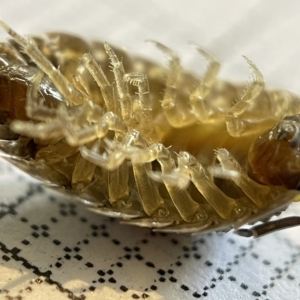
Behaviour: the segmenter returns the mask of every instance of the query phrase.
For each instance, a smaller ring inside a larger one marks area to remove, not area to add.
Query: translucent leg
[[[136,146],[142,145],[145,146],[147,145],[144,140],[141,139],[137,131],[133,130],[134,131],[129,132],[119,146],[120,147],[113,147],[118,144],[113,142],[107,145],[113,148],[113,150],[109,150],[102,155],[94,151],[90,151],[85,147],[81,147],[80,151],[83,156],[88,160],[94,163],[110,170],[116,170],[124,161],[124,160],[130,156],[129,152],[132,146],[135,150]],[[137,187],[140,197],[143,208],[147,215],[151,215],[159,209],[163,207],[164,202],[159,193],[157,185],[148,175],[149,172],[152,171],[152,167],[151,162],[144,161],[143,163],[136,164],[132,161],[132,166]]]
[[[149,97],[149,85],[147,77],[145,74],[136,72],[137,73],[131,73],[125,74],[123,78],[125,82],[128,82],[138,88],[138,97],[139,95],[138,102],[141,111],[144,112],[142,111],[152,110],[151,103]]]
[[[175,186],[173,181],[169,181],[169,176],[175,168],[175,163],[168,149],[161,144],[153,144],[148,147],[146,143],[142,139],[137,132],[133,131],[127,135],[124,141],[120,144],[113,142],[109,144],[110,149],[114,149],[114,153],[120,153],[120,157],[126,158],[130,160],[136,173],[136,182],[140,181],[140,184],[145,185],[145,181],[150,182],[153,189],[153,184],[151,180],[153,177],[153,171],[150,163],[157,160],[161,166],[161,174],[155,176],[159,176],[161,180],[164,183],[173,203],[183,220],[190,222],[197,220],[198,218],[204,220],[207,216],[200,204],[193,200],[188,191],[183,189],[179,189],[177,184]],[[180,180],[185,174],[179,174]],[[144,199],[149,199],[149,197],[144,196]],[[111,156],[115,158],[117,155]],[[147,175],[148,179],[144,176]]]
[[[217,187],[210,178],[205,170],[199,162],[192,156],[186,152],[181,152],[178,157],[178,162],[179,168],[183,168],[188,169],[191,177],[191,181],[193,182],[195,186],[204,197],[220,216],[225,219],[229,219],[233,217],[233,213],[237,202],[233,199],[227,196],[221,191]]]
[[[129,173],[128,166],[126,162],[123,162],[116,170],[110,171],[108,173],[108,185],[109,199],[112,204],[119,202],[117,201],[122,201],[121,205],[125,203],[129,196],[129,192],[130,192],[128,184],[129,177]]]
[[[169,68],[164,97],[161,105],[164,111],[164,113],[168,121],[173,127],[178,128],[186,126],[193,124],[196,120],[193,114],[191,113],[189,105],[184,105],[178,106],[177,95],[177,89],[180,81],[181,69],[180,61],[177,55],[171,50],[165,46],[160,43],[153,41],[151,41],[164,53],[169,57]]]
[[[152,169],[151,163],[144,163],[146,164],[133,165],[133,170],[137,187],[141,200],[144,211],[149,216],[155,213],[158,209],[162,209],[164,206],[164,201],[161,197],[156,183],[147,175]]]
[[[20,45],[24,48],[24,52],[34,61],[43,72],[47,74],[61,94],[62,94],[66,103],[72,105],[77,104],[81,104],[87,101],[86,97],[72,86],[65,77],[61,74],[60,70],[55,68],[52,64],[42,53],[37,47],[29,42],[10,28],[7,24],[0,20],[0,26]]]
[[[118,116],[111,112],[107,112],[101,117],[98,122],[93,124],[84,126],[84,124],[79,124],[72,122],[66,122],[66,124],[62,124],[62,129],[64,133],[66,139],[68,143],[72,146],[80,146],[90,142],[96,139],[103,138],[110,130],[113,131],[125,134],[127,130],[126,126]]]
[[[115,207],[121,201],[120,205],[126,205],[126,201],[128,200],[130,189],[129,191],[128,182],[129,178],[128,165],[125,161],[125,155],[117,157],[118,155],[115,157],[113,153],[109,153],[100,154],[100,141],[99,139],[90,150],[89,147],[85,146],[80,147],[81,156],[95,166],[100,166],[107,170],[108,190],[109,200],[111,204]],[[114,139],[118,140],[120,137],[117,133]]]
[[[121,151],[108,149],[107,151],[102,154],[100,153],[99,148],[96,143],[95,145],[96,146],[91,149],[89,149],[83,145],[83,146],[80,147],[80,152],[83,157],[94,164],[110,171],[114,171],[115,170],[123,163],[126,158],[126,154],[125,153]]]
[[[125,73],[124,68],[122,63],[118,58],[112,49],[108,44],[109,43],[104,43],[104,47],[109,57],[112,67],[112,71],[113,71],[116,83],[117,92],[120,103],[122,119],[129,125],[132,120],[132,100],[131,96],[129,92],[128,84],[124,79]]]
[[[133,73],[125,74],[124,80],[129,82],[132,85],[138,87],[138,97],[135,101],[133,107],[133,114],[135,118],[138,122],[136,129],[143,133],[143,138],[150,143],[153,143],[154,140],[156,140],[155,131],[153,126],[149,126],[149,124],[153,124],[152,106],[149,95],[149,85],[147,77],[145,74],[136,72],[137,73]]]
[[[142,73],[129,73],[124,75],[124,82],[128,82],[132,85],[137,87],[138,89],[138,99],[134,102],[136,102],[136,106],[133,111],[133,113],[139,117],[141,122],[145,122],[144,118],[146,117],[150,122],[153,119],[151,118],[152,108],[151,103],[149,97],[149,87],[148,80],[146,75]]]
[[[125,72],[122,64],[118,59],[111,48],[106,43],[105,47],[113,65],[113,69],[115,76],[117,87],[121,102],[121,108],[118,102],[114,97],[112,88],[102,70],[90,54],[85,54],[82,59],[82,64],[90,73],[100,88],[108,111],[114,112],[118,115],[120,115],[120,109],[122,109],[122,102],[125,106],[124,109],[130,107],[130,120],[133,117],[139,121],[139,125],[144,134],[145,138],[152,138],[154,128],[147,126],[152,123],[152,108],[149,96],[149,86],[147,77],[141,73],[135,73],[125,74]],[[130,83],[138,88],[138,98],[133,108],[133,100],[129,93],[127,83]],[[123,109],[123,118],[125,113]],[[127,112],[125,117],[128,118]],[[127,105],[125,101],[129,101]],[[80,80],[80,75],[77,79]]]
[[[14,120],[10,125],[11,130],[22,135],[26,136],[30,136],[35,138],[46,139],[58,139],[63,138],[63,133],[59,122],[57,119],[57,110],[54,108],[50,108],[44,105],[44,101],[39,95],[39,89],[40,83],[44,75],[42,72],[38,72],[34,78],[33,77],[32,85],[28,87],[27,94],[26,108],[26,113],[29,118],[40,121],[44,121],[46,123],[39,123],[37,124],[29,122],[17,120]]]
[[[230,179],[235,182],[236,185],[240,187],[243,192],[248,196],[251,201],[261,208],[266,207],[274,196],[271,191],[270,187],[259,184],[251,179],[248,175],[234,158],[230,154],[226,149],[222,148],[216,151],[217,157],[221,165],[223,171],[225,175],[224,177]],[[236,175],[230,176],[229,173],[233,174],[234,171]]]
[[[2,55],[0,56],[1,58],[1,65],[6,65],[11,64],[12,60],[15,63],[19,64],[23,64],[26,65],[27,63],[23,56],[20,54],[18,50],[8,43],[4,42],[0,43],[0,52]]]
[[[78,155],[74,170],[72,174],[72,187],[76,189],[77,190],[81,190],[89,184],[93,179],[93,177],[96,166],[90,162],[86,160],[80,155]]]
[[[245,114],[252,103],[260,99],[257,99],[263,90],[265,85],[263,76],[255,64],[248,59],[249,58],[244,57],[249,66],[253,78],[245,90],[241,98],[227,111],[226,116],[226,120],[227,130],[230,135],[236,137],[249,133],[253,130],[253,123],[258,121],[248,116],[246,120]],[[259,111],[259,106],[257,105],[256,111],[260,112]],[[261,118],[267,118],[264,114]],[[256,117],[258,114],[256,112]]]
[[[222,192],[214,183],[211,179],[209,175],[199,162],[191,155],[187,152],[180,152],[178,156],[178,168],[174,169],[170,177],[165,177],[163,180],[173,186],[177,178],[178,184],[182,180],[182,176],[186,177],[187,173],[190,179],[198,190],[204,197],[217,213],[221,218],[229,220],[244,213],[244,208],[238,204],[238,199],[234,199],[229,197]]]
[[[75,88],[83,93],[87,95],[88,98],[92,99],[92,102],[96,104],[101,105],[102,103],[102,98],[99,93],[95,93],[92,89],[92,84],[93,86],[95,80],[91,81],[91,74],[83,62],[83,59],[81,58],[75,70],[72,74],[72,81],[71,81],[74,87]]]
[[[11,125],[13,131],[36,138],[46,139],[53,138],[65,137],[70,146],[79,146],[105,136],[109,130],[125,134],[127,131],[127,127],[118,116],[111,112],[104,114],[101,108],[90,103],[85,104],[76,107],[76,109],[71,110],[62,103],[56,108],[49,108],[43,104],[43,100],[39,100],[38,91],[39,84],[43,76],[43,72],[39,72],[33,80],[32,86],[28,88],[26,109],[27,114],[30,118],[46,122],[37,124],[15,120]]]
[[[10,127],[12,131],[21,135],[25,136],[29,136],[33,138],[37,138],[43,140],[43,141],[56,140],[63,138],[63,133],[61,128],[61,124],[59,122],[45,123],[33,124],[35,123],[26,122],[15,120],[11,125]]]
[[[201,207],[201,205],[194,200],[186,189],[180,189],[177,185],[169,184],[167,180],[162,179],[166,188],[167,188],[169,194],[175,207],[184,221],[189,222],[204,220],[208,217],[205,211]],[[162,178],[166,178],[164,175],[170,174],[175,168],[175,164],[174,160],[171,156],[169,150],[161,144],[157,144],[158,152],[157,159],[161,166],[162,174]]]
[[[212,54],[198,47],[197,46],[197,51],[208,61],[208,65],[207,69],[198,86],[195,90],[190,96],[190,102],[194,116],[201,122],[205,123],[204,122],[208,121],[209,117],[209,108],[205,102],[206,96],[210,93],[211,89],[215,82],[220,68],[220,64]]]
[[[113,91],[112,87],[105,75],[102,69],[97,63],[93,57],[89,52],[82,57],[81,62],[85,68],[89,71],[93,78],[96,82],[100,89],[106,106],[107,111],[111,111],[115,113],[120,116],[120,108],[117,102],[117,99],[114,98]],[[80,80],[80,75],[79,78]]]
[[[46,122],[52,120],[56,118],[57,114],[56,108],[50,108],[44,105],[44,99],[41,98],[39,94],[39,87],[42,80],[44,76],[44,73],[40,71],[35,76],[32,81],[32,85],[28,87],[27,91],[26,104],[26,114],[29,118],[40,121],[44,121]]]
[[[78,152],[78,148],[71,147],[67,144],[65,140],[61,140],[55,144],[51,144],[38,150],[38,151],[35,158],[37,160],[43,160],[50,164],[56,163],[60,163],[64,158],[69,157],[77,153]]]

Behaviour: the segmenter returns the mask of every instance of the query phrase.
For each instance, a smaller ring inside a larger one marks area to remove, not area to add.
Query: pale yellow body
[[[28,58],[14,45],[2,43],[0,78],[9,84],[16,81],[29,86],[27,90],[24,118],[15,117],[0,126],[0,146],[7,159],[20,168],[49,184],[56,185],[84,200],[93,210],[106,215],[123,218],[125,223],[156,228],[166,231],[187,232],[202,232],[216,230],[225,230],[258,220],[265,219],[279,212],[298,196],[298,192],[284,188],[260,184],[248,175],[247,155],[252,142],[286,116],[300,114],[300,98],[286,91],[270,91],[265,89],[262,75],[255,65],[247,59],[253,78],[249,85],[237,86],[216,79],[219,69],[219,63],[212,55],[197,47],[197,51],[209,61],[207,71],[201,79],[181,69],[179,58],[170,50],[159,43],[154,44],[169,57],[169,65],[167,69],[139,58],[129,59],[124,51],[117,51],[117,56],[108,44],[104,42],[104,51],[98,43],[90,44],[76,37],[58,33],[48,34],[48,40],[34,38],[29,42],[10,29],[5,23],[0,24],[24,50]],[[9,140],[8,135],[14,133],[21,135]],[[34,143],[34,151],[29,149],[29,143]]]

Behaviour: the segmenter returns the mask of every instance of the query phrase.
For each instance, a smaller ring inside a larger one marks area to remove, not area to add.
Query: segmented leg
[[[207,215],[199,203],[194,200],[186,189],[182,189],[178,188],[178,185],[170,184],[168,175],[175,169],[175,162],[171,155],[170,151],[166,147],[161,144],[157,143],[152,145],[148,147],[144,144],[142,149],[137,147],[134,147],[122,144],[120,145],[116,145],[117,148],[121,146],[120,151],[126,153],[126,157],[130,159],[132,163],[136,165],[157,160],[161,167],[161,178],[169,194],[173,204],[176,208],[181,218],[187,222],[193,222],[203,220],[207,218]],[[180,180],[184,180],[184,172],[181,173]],[[148,176],[152,173],[152,169],[148,172]],[[152,176],[149,177],[153,178]]]
[[[125,134],[127,130],[126,125],[120,120],[118,116],[111,112],[107,112],[101,117],[100,117],[98,121],[94,123],[85,125],[86,124],[78,124],[72,115],[72,120],[67,120],[67,124],[62,128],[66,139],[70,146],[79,146],[93,141],[96,139],[100,139],[107,135],[108,132],[111,131],[117,132]],[[66,116],[64,116],[64,121],[66,121]]]
[[[191,180],[195,186],[204,197],[219,215],[224,219],[234,219],[238,216],[242,216],[245,212],[245,208],[239,204],[239,200],[231,198],[224,194],[215,184],[212,180],[207,172],[197,160],[192,155],[187,152],[181,152],[178,157],[178,168],[182,169],[183,168],[187,169],[190,175]]]
[[[32,80],[32,84],[27,89],[26,100],[26,104],[25,108],[27,117],[28,117],[34,120],[41,121],[52,121],[56,118],[57,114],[56,108],[50,108],[44,105],[45,100],[40,96],[39,92],[39,88],[41,83],[44,76],[43,72],[39,71],[34,77]]]
[[[186,189],[189,181],[191,180],[199,191],[219,215],[223,219],[231,219],[245,214],[245,208],[239,204],[239,199],[233,199],[224,194],[214,183],[210,178],[209,175],[197,160],[191,155],[186,152],[181,152],[178,157],[178,168],[175,163],[168,149],[161,144],[154,144],[148,147],[135,130],[127,135],[122,143],[108,142],[109,147],[108,154],[102,155],[93,153],[84,148],[81,148],[82,155],[87,159],[106,168],[111,167],[113,163],[115,168],[127,158],[132,162],[133,168],[157,160],[161,166],[161,173],[160,178],[168,191],[170,196],[182,219],[188,222],[195,221],[195,217],[205,218],[205,212],[202,210],[201,205],[194,200]],[[148,168],[147,175],[151,177],[152,168]],[[138,176],[135,177],[138,185]],[[178,189],[179,185],[183,189]]]
[[[9,27],[7,24],[0,20],[0,25],[19,45],[23,47],[24,51],[38,66],[43,72],[47,74],[56,87],[63,96],[66,103],[72,105],[85,103],[87,100],[84,94],[81,93],[72,86],[65,77],[61,74],[60,70],[55,68],[51,62],[47,59],[37,47],[29,42]]]
[[[132,162],[132,166],[137,187],[138,192],[140,196],[143,208],[145,212],[148,216],[153,215],[158,209],[163,208],[163,202],[164,202],[159,193],[157,186],[148,175],[148,174],[152,169],[151,163],[147,161],[142,162],[144,163],[136,164]],[[123,149],[114,149],[108,150],[102,155],[98,152],[91,151],[85,147],[83,145],[80,149],[82,156],[93,163],[109,170],[113,170],[118,168],[124,161],[128,155]],[[139,147],[137,146],[143,147],[147,146],[146,142],[139,136],[139,132],[133,130],[127,134],[121,144],[125,147],[129,147],[134,146],[134,148]]]
[[[216,150],[216,156],[219,161],[222,168],[222,172],[224,172],[224,176],[234,181],[237,186],[241,188],[241,189],[247,196],[257,207],[262,208],[268,206],[272,200],[275,196],[274,191],[274,187],[270,188],[269,186],[262,185],[252,180],[236,160],[230,154],[226,149],[223,148]],[[225,174],[233,173],[231,172],[235,172],[235,176],[228,176]]]
[[[39,86],[43,76],[43,72],[38,72],[33,81],[31,87],[28,87],[26,109],[27,114],[30,118],[45,122],[36,124],[17,120],[12,123],[12,129],[16,132],[24,135],[28,134],[35,138],[46,139],[60,139],[65,137],[70,146],[79,146],[90,142],[98,138],[102,138],[107,134],[109,130],[125,134],[127,132],[127,128],[120,118],[112,112],[103,113],[103,111],[100,106],[95,105],[91,102],[75,107],[71,110],[63,103],[59,104],[57,108],[49,108],[43,104],[43,100],[39,96]]]
[[[107,54],[108,55],[112,66],[112,70],[114,74],[115,80],[118,99],[120,103],[122,120],[123,119],[129,126],[132,121],[132,100],[131,96],[129,92],[128,84],[126,80],[124,80],[125,73],[124,68],[122,63],[118,58],[110,46],[105,41],[104,46],[105,50]]]
[[[136,72],[137,73],[129,73],[124,75],[123,80],[137,87],[138,87],[138,96],[137,103],[138,101],[137,113],[141,112],[143,114],[147,113],[147,112],[152,110],[151,101],[150,103],[149,94],[149,86],[148,82],[147,77],[145,74]]]
[[[126,74],[122,64],[117,57],[109,45],[105,42],[104,46],[112,64],[119,98],[115,97],[111,86],[101,68],[90,54],[83,55],[82,64],[90,73],[100,88],[108,112],[102,117],[101,121],[96,120],[100,114],[96,111],[97,106],[91,107],[96,119],[89,120],[92,124],[86,128],[77,128],[75,121],[77,116],[73,117],[74,122],[68,120],[67,125],[64,129],[66,133],[67,141],[72,145],[81,145],[89,142],[96,138],[101,138],[107,134],[108,130],[124,133],[127,129],[118,116],[121,110],[121,117],[129,126],[133,121],[136,125],[136,119],[138,123],[137,127],[143,132],[144,138],[151,140],[154,136],[153,129],[147,125],[152,122],[152,110],[149,95],[149,90],[147,77],[140,73],[132,73]],[[133,85],[138,87],[137,110],[133,110],[134,100],[128,89],[128,82]],[[77,78],[80,82],[82,71],[79,66]]]
[[[4,43],[0,43],[0,50],[1,56],[0,54],[1,60],[0,64],[3,65],[7,66],[7,65],[11,64],[12,61],[18,64],[26,64],[26,60],[24,58],[19,52],[19,51],[14,48],[11,44],[2,42]]]
[[[168,74],[164,96],[161,104],[165,115],[168,121],[174,128],[178,128],[187,126],[195,123],[196,119],[192,113],[188,105],[179,105],[177,94],[177,89],[179,85],[180,81],[181,71],[182,70],[179,57],[170,49],[160,43],[153,41],[151,41],[164,53],[169,57],[169,67]]]
[[[253,223],[262,220],[266,220],[277,212],[284,209],[288,204],[294,201],[298,201],[298,194],[296,190],[290,190],[288,191],[284,188],[280,186],[266,186],[258,183],[251,179],[249,176],[240,165],[230,154],[226,149],[218,149],[216,152],[222,170],[217,172],[218,174],[212,173],[217,177],[220,173],[222,177],[233,181],[242,191],[255,205],[258,209],[252,209],[252,217],[250,214],[248,221]],[[292,227],[293,220],[288,220],[287,222],[278,220],[276,223],[269,222],[254,228],[252,231],[254,236],[259,236],[284,227]],[[235,227],[238,228],[243,222],[243,218],[235,223]],[[238,233],[242,234],[246,231],[242,229]],[[233,174],[233,176],[228,176],[228,174]],[[222,172],[224,172],[224,176],[222,176]]]
[[[116,137],[120,133],[124,133],[128,130],[118,116],[111,112],[106,113],[97,105],[94,106],[91,102],[70,109],[63,103],[56,108],[50,108],[44,105],[43,100],[39,95],[39,87],[43,76],[43,72],[38,72],[34,78],[31,86],[28,87],[27,96],[26,109],[28,117],[45,123],[34,124],[29,122],[15,121],[11,126],[18,132],[31,133],[32,137],[44,139],[61,140],[39,150],[36,155],[36,160],[42,159],[48,163],[59,172],[67,174],[59,163],[78,152],[77,146],[102,137],[110,130],[115,131]],[[117,171],[109,173],[108,177],[111,201],[115,202],[121,198],[124,198],[126,193],[128,194],[128,182],[126,182],[126,173],[128,179],[128,166],[120,167]],[[74,169],[72,172],[72,178],[68,178],[72,183],[73,188],[78,190],[91,181],[94,173],[95,165],[87,161],[79,155],[76,160]],[[64,136],[68,143],[63,140]],[[117,189],[115,188],[118,182]]]
[[[153,123],[152,106],[149,95],[149,85],[147,77],[145,74],[136,72],[137,73],[129,73],[124,75],[123,80],[138,88],[138,95],[137,99],[134,99],[133,106],[133,115],[138,122],[136,129],[141,132],[143,132],[143,138],[152,142],[155,137],[154,127],[148,125]]]
[[[192,109],[193,113],[198,120],[203,123],[209,122],[210,120],[209,111],[210,113],[211,108],[209,107],[210,103],[205,103],[208,101],[205,101],[211,90],[211,89],[215,83],[220,68],[220,64],[214,56],[210,53],[196,46],[197,51],[208,61],[208,65],[207,69],[198,86],[190,96],[190,102]]]
[[[10,125],[11,129],[15,132],[25,136],[29,134],[33,135],[32,137],[49,140],[58,140],[64,137],[61,125],[57,117],[57,108],[51,108],[44,106],[44,99],[39,96],[39,89],[40,83],[44,75],[44,72],[38,72],[32,81],[32,85],[28,87],[27,91],[26,112],[28,117],[38,121],[43,121],[46,123],[36,123],[22,121],[18,120],[14,120]]]
[[[156,46],[165,53],[167,54],[170,59],[169,69],[164,98],[162,102],[162,106],[165,115],[169,123],[175,128],[181,128],[193,124],[197,120],[203,123],[213,122],[226,120],[227,130],[230,135],[235,137],[256,132],[262,130],[252,123],[260,123],[264,120],[271,117],[263,113],[259,116],[251,111],[251,106],[256,105],[257,107],[255,111],[260,109],[255,101],[262,92],[265,86],[263,77],[261,73],[254,63],[249,60],[248,58],[244,57],[250,68],[253,78],[245,90],[241,97],[232,107],[228,109],[228,103],[223,103],[225,108],[215,107],[210,102],[209,96],[216,82],[216,78],[220,68],[220,64],[212,54],[200,48],[197,48],[198,52],[202,54],[208,61],[208,67],[199,84],[189,98],[189,102],[190,106],[177,100],[177,90],[180,80],[180,76],[181,72],[180,61],[177,55],[167,47],[159,43],[155,42]],[[212,110],[220,110],[220,116],[216,117]]]
[[[77,80],[81,82],[81,85],[85,86],[86,84],[81,81],[83,76],[82,75],[85,69],[87,69],[94,79],[99,87],[106,107],[106,111],[111,111],[121,117],[120,108],[116,98],[114,96],[112,87],[105,75],[101,67],[97,63],[91,54],[87,52],[81,59],[80,64],[77,70],[77,77],[76,75]],[[85,87],[86,91],[89,88]]]
[[[165,115],[169,123],[175,128],[179,128],[191,125],[199,121],[202,123],[216,122],[215,118],[221,123],[224,119],[224,108],[220,108],[220,102],[215,108],[208,97],[215,83],[220,68],[220,64],[212,54],[196,46],[197,51],[208,61],[208,67],[197,86],[189,97],[189,100],[185,103],[179,98],[183,96],[177,94],[180,81],[181,70],[180,61],[177,55],[172,51],[170,49],[159,43],[155,42],[156,46],[165,53],[166,53],[170,60],[168,75],[164,97],[162,102],[162,106]],[[212,110],[220,111],[217,117],[216,117],[214,112],[212,115]],[[227,107],[227,103],[223,104]]]
[[[102,170],[103,176],[107,179],[108,187],[107,185],[109,201],[113,207],[120,207],[124,208],[127,204],[126,203],[131,201],[130,198],[130,192],[128,184],[129,171],[128,166],[124,161],[124,163],[120,162],[119,167],[113,170]],[[101,140],[97,140],[97,141],[93,146],[89,147],[86,145],[82,148],[86,150],[86,152],[82,151],[83,155],[80,155],[80,158],[95,167],[97,166],[94,164],[92,159],[86,160],[87,155],[84,154],[89,153],[99,153],[101,146]],[[118,134],[116,134],[115,139],[118,139]]]
[[[244,57],[249,66],[253,79],[245,89],[243,94],[239,100],[227,111],[226,116],[226,120],[227,130],[230,135],[236,137],[246,134],[249,134],[261,129],[254,126],[253,127],[253,123],[259,123],[270,116],[264,115],[264,111],[260,106],[259,108],[259,103],[255,103],[256,98],[261,94],[263,90],[265,85],[263,76],[255,64],[246,57]],[[256,110],[263,112],[261,118],[256,112],[251,114],[251,110],[247,115],[250,105],[256,104]]]

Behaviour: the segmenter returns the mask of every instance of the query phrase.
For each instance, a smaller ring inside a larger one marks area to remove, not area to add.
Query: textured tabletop
[[[232,233],[214,233],[196,236],[154,233],[147,229],[122,225],[116,220],[103,217],[88,211],[82,204],[48,189],[21,173],[4,161],[0,159],[0,299],[92,299],[229,299],[296,300],[300,298],[300,249],[299,228],[283,231],[255,240],[238,237]],[[188,42],[192,41],[210,50],[223,62],[221,77],[244,82],[249,78],[248,69],[241,56],[246,55],[256,63],[264,75],[267,83],[300,92],[300,32],[300,4],[296,1],[226,1],[155,1],[56,1],[24,1],[20,4],[0,0],[0,17],[22,34],[31,33],[40,34],[48,30],[74,32],[87,38],[97,38],[126,48],[130,51],[164,63],[163,55],[143,41],[150,38],[160,41],[176,50],[183,59],[183,64],[199,73],[204,70],[202,59],[198,60]],[[300,214],[300,207],[294,204],[282,216]]]
[[[238,237],[232,234],[215,233],[192,237],[184,235],[152,233],[150,230],[121,225],[116,220],[106,218],[87,211],[84,206],[53,192],[46,190],[40,185],[12,169],[8,164],[1,161],[0,188],[1,192],[0,217],[1,228],[0,245],[2,259],[0,265],[0,299],[5,299],[5,294],[14,297],[19,295],[26,299],[67,299],[71,295],[75,299],[101,299],[197,299],[201,297],[212,299],[298,299],[300,294],[299,282],[300,250],[298,235],[293,235],[287,232],[278,233],[255,240]],[[291,209],[289,213],[300,212],[299,208]]]

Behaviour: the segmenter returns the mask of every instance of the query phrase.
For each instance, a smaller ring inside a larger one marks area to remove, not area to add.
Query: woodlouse
[[[300,97],[286,91],[265,89],[264,79],[258,68],[246,57],[253,79],[248,85],[237,85],[217,79],[220,64],[211,54],[197,47],[197,51],[208,61],[207,70],[201,79],[181,68],[178,56],[162,44],[153,43],[169,57],[169,67],[165,68],[142,58],[130,58],[120,48],[115,51],[105,42],[103,50],[99,42],[89,43],[77,37],[61,33],[49,33],[47,39],[32,37],[26,40],[1,21],[1,26],[13,39],[0,44],[0,147],[2,156],[16,166],[47,184],[57,187],[82,199],[92,210],[105,215],[122,218],[124,223],[153,228],[160,231],[184,233],[199,233],[237,228],[244,224],[267,220],[284,209],[293,201],[299,201],[298,185],[300,177],[299,158]],[[240,229],[236,232],[244,236],[259,236],[267,232],[299,224],[299,217],[294,217],[256,226],[249,230]],[[105,51],[110,62],[111,72],[105,55]]]

